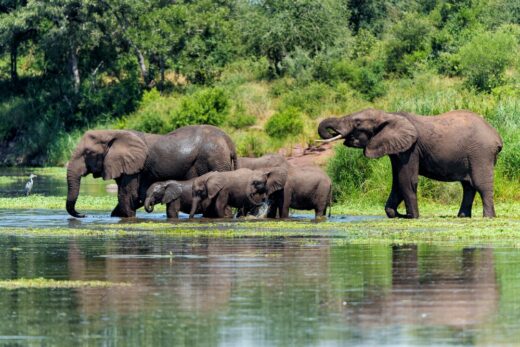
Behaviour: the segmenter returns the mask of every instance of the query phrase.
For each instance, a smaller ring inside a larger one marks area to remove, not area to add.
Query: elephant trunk
[[[348,129],[344,129],[344,125],[343,122],[347,121],[343,118],[338,118],[332,117],[324,120],[320,123],[318,128],[318,132],[321,138],[326,140],[319,142],[330,142],[335,141],[341,139],[352,130],[348,121],[345,125],[348,125]],[[329,131],[329,129],[333,131],[332,135]],[[336,133],[335,137],[333,133]]]
[[[144,205],[146,212],[150,213],[153,212],[154,208],[154,204],[151,203],[151,198],[149,197],[148,196],[145,200]]]
[[[195,197],[192,202],[192,207],[190,213],[189,218],[193,218],[196,212],[201,199],[199,198],[201,197]]]
[[[67,172],[67,184],[68,190],[67,194],[66,207],[67,212],[72,216],[78,218],[82,218],[86,215],[76,212],[75,205],[79,194],[81,177],[85,174],[86,170],[84,163],[80,163],[76,161],[70,163]]]

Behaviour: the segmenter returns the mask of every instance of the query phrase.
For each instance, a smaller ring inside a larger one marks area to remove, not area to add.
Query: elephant
[[[288,163],[284,156],[277,154],[267,154],[257,158],[245,157],[238,157],[237,163],[239,168],[248,168],[252,170],[256,170],[261,169],[275,167],[287,167]]]
[[[167,218],[178,218],[179,211],[187,213],[191,212],[192,194],[192,189],[193,179],[191,180],[182,181],[170,180],[154,183],[147,189],[144,205],[145,210],[149,213],[153,212],[154,205],[158,203],[166,204],[167,208]]]
[[[460,181],[463,189],[463,197],[458,217],[471,217],[474,197],[478,191],[483,201],[483,216],[488,217],[495,217],[493,193],[494,167],[503,145],[502,139],[496,130],[480,116],[467,110],[455,110],[436,116],[420,116],[405,112],[389,113],[382,110],[367,109],[339,118],[331,117],[320,122],[318,129],[320,137],[327,142],[344,139],[344,146],[362,148],[367,158],[378,158],[386,155],[390,157],[393,178],[391,191],[385,206],[385,212],[389,218],[399,217],[419,218],[419,211],[417,201],[417,193],[418,175],[445,182]],[[407,215],[398,214],[397,208],[404,199]]]
[[[316,166],[295,166],[289,163],[287,179],[282,192],[277,195],[271,210],[271,217],[278,212],[280,218],[289,218],[289,208],[305,210],[315,210],[315,220],[325,216],[327,207],[330,207],[332,202],[332,183],[329,177],[323,170]],[[329,210],[329,218],[330,216],[330,209]]]
[[[267,197],[274,192],[283,188],[287,177],[287,171],[283,168],[273,168],[265,170],[252,170],[245,168],[241,168],[234,171],[226,172],[212,172],[199,177],[194,180],[192,189],[193,199],[192,209],[190,213],[191,219],[201,204],[206,208],[213,208],[217,216],[221,218],[230,216],[226,214],[226,207],[229,206],[237,208],[249,208],[262,204]]]
[[[237,161],[240,168],[246,168],[254,170],[266,169],[276,167],[288,168],[288,162],[285,157],[279,154],[272,154],[266,154],[260,157],[238,157]],[[237,217],[248,216],[254,216],[258,218],[268,217],[271,218],[276,218],[276,209],[271,205],[272,201],[281,199],[280,194],[283,194],[283,191],[279,190],[273,193],[263,205],[259,206],[255,206],[249,209],[242,209],[238,211],[236,215]]]
[[[67,169],[67,182],[68,188],[66,210],[72,216],[80,218],[85,216],[76,211],[75,206],[79,193],[81,177],[91,173],[95,178],[114,179],[118,186],[118,203],[110,215],[114,217],[134,217],[137,209],[142,206],[148,188],[152,183],[171,179],[180,180],[191,179],[212,171],[228,171],[236,169],[237,159],[235,147],[228,135],[218,128],[210,125],[195,125],[180,128],[166,135],[149,134],[130,130],[91,130],[86,132],[73,153]]]

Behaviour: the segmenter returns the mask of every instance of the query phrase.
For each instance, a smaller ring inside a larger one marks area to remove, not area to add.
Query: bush
[[[329,161],[327,165],[327,172],[332,181],[335,192],[334,195],[339,201],[343,201],[348,197],[358,194],[363,191],[363,186],[370,177],[372,173],[372,168],[370,160],[364,157],[362,150],[346,147],[342,145],[337,145],[334,150],[334,155]]]
[[[416,14],[410,14],[393,27],[393,38],[388,42],[387,49],[387,67],[389,71],[407,75],[417,69],[417,65],[425,61],[431,50],[431,34],[433,30],[432,24],[426,18],[421,18]]]
[[[243,113],[237,113],[237,114],[233,116],[228,118],[227,124],[236,129],[241,129],[250,126],[254,125],[256,122],[256,117],[252,115],[250,115]]]
[[[506,32],[485,32],[475,36],[472,40],[462,47],[459,51],[453,58],[460,74],[466,78],[466,82],[469,86],[474,87],[479,90],[489,91],[503,82],[505,68],[510,65],[518,53],[518,46],[514,34]]]
[[[206,88],[200,90],[189,96],[184,97],[181,102],[179,109],[174,112],[171,121],[171,126],[173,130],[183,126],[195,124],[206,124],[218,126],[222,125],[225,122],[229,112],[230,101],[228,96],[222,88]]]
[[[272,116],[267,122],[265,126],[265,130],[267,134],[271,137],[281,139],[292,135],[292,136],[300,134],[303,131],[304,125],[299,112],[296,108],[288,108],[283,111],[277,113]]]
[[[119,128],[126,128],[150,133],[163,134],[168,132],[172,128],[168,121],[167,116],[175,110],[178,104],[178,98],[161,96],[159,92],[155,89],[145,92],[139,107],[137,111],[120,124]]]

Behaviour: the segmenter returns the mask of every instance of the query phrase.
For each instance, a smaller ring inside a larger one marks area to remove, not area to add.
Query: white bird
[[[33,185],[33,178],[37,177],[36,175],[32,174],[31,174],[29,178],[29,180],[25,185],[25,193],[27,197],[30,193],[32,189]]]

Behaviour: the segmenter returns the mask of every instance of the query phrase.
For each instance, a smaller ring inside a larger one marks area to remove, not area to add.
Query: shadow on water
[[[0,290],[0,338],[13,343],[25,337],[44,340],[47,345],[83,344],[261,346],[284,345],[313,346],[352,345],[509,344],[519,340],[520,316],[518,303],[520,254],[519,249],[438,245],[368,245],[338,244],[329,238],[283,239],[255,238],[221,239],[136,235],[121,237],[89,238],[72,238],[0,236],[0,275],[2,279],[40,277],[77,280],[98,280],[130,283],[128,288],[38,289]]]

